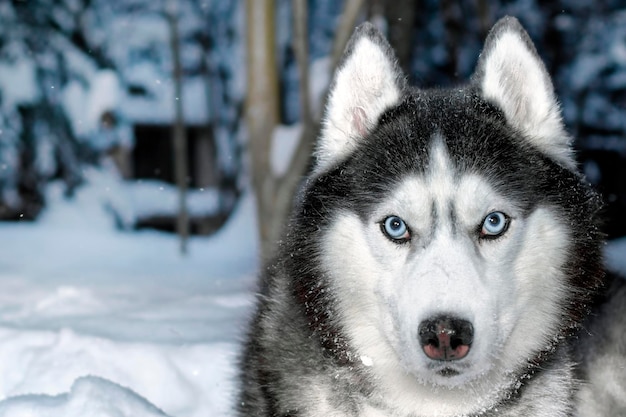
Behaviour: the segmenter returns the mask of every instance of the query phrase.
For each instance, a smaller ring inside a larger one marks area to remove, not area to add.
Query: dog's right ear
[[[316,151],[317,161],[315,169],[319,173],[347,155],[363,137],[368,134],[384,111],[399,102],[406,85],[405,77],[389,44],[380,32],[371,23],[364,23],[357,28],[348,43],[342,59],[336,71],[331,84],[320,136]]]

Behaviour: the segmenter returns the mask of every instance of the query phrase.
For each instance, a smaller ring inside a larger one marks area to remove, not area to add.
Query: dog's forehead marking
[[[445,144],[444,139],[440,133],[438,133],[433,136],[430,146],[429,152],[430,160],[428,172],[429,176],[434,179],[438,178],[442,178],[451,172],[451,161]]]
[[[395,194],[395,200],[399,205],[398,214],[404,213],[413,223],[424,236],[434,237],[436,233],[445,232],[454,235],[461,229],[476,226],[490,210],[503,209],[504,201],[497,191],[491,186],[488,179],[476,172],[469,172],[459,175],[459,169],[450,156],[444,138],[438,134],[433,137],[428,149],[428,162],[423,175],[411,176],[402,182]]]
[[[438,224],[444,224],[449,226],[451,232],[456,229],[454,223],[456,217],[454,205],[452,201],[457,185],[455,179],[455,171],[453,163],[449,156],[448,152],[443,139],[440,134],[436,134],[431,143],[429,155],[429,164],[426,175],[426,179],[432,200],[433,214],[433,220],[449,220],[444,222],[434,222],[433,227]],[[433,232],[437,231],[433,228]]]

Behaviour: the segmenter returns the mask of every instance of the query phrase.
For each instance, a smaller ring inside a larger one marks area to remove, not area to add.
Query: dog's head
[[[299,215],[308,222],[298,233],[313,236],[320,274],[327,295],[319,295],[335,309],[323,318],[347,337],[347,344],[380,381],[402,380],[407,391],[419,386],[442,387],[448,391],[471,384],[475,392],[492,383],[504,384],[542,360],[579,324],[596,289],[601,284],[600,249],[601,238],[595,223],[599,200],[576,171],[570,136],[566,134],[550,78],[528,35],[515,18],[503,18],[491,30],[469,85],[447,90],[409,89],[388,43],[372,25],[365,24],[356,29],[332,83],[317,152],[317,163],[304,195]]]

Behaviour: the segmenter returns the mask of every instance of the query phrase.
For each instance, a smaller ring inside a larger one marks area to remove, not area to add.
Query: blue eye
[[[384,219],[381,223],[381,229],[386,236],[391,240],[397,243],[404,243],[410,239],[410,233],[408,228],[406,224],[400,217],[392,215]]]
[[[510,219],[507,215],[501,212],[492,212],[486,216],[481,227],[480,236],[482,238],[491,239],[496,238],[500,236],[505,233],[508,228]]]

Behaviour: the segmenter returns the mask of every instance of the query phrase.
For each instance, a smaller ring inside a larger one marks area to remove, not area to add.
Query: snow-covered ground
[[[72,201],[65,200],[53,184],[49,191],[49,208],[36,223],[0,223],[0,233],[3,243],[0,254],[0,416],[129,417],[163,416],[184,417],[228,416],[232,400],[235,354],[252,302],[257,262],[257,230],[253,198],[246,194],[224,228],[210,238],[192,238],[187,258],[179,256],[177,239],[173,235],[157,232],[123,232],[115,230],[111,213],[106,210],[110,189],[94,184],[81,189]]]

